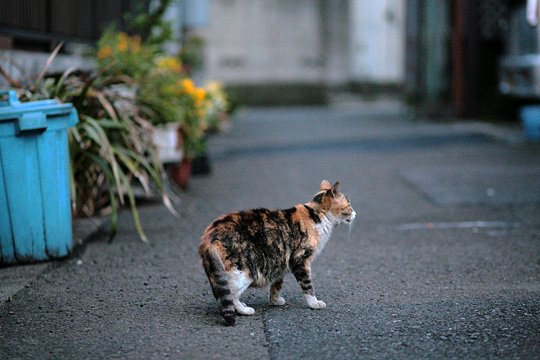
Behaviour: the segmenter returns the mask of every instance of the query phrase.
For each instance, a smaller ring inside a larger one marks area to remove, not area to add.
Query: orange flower
[[[123,52],[127,51],[128,50],[129,42],[129,36],[125,33],[122,32],[118,34],[118,38],[117,47],[118,51]]]
[[[201,102],[205,99],[206,95],[206,91],[202,88],[196,88],[194,91],[193,96],[196,101],[197,102]]]
[[[183,80],[182,79],[181,86],[185,93],[190,94],[192,94],[195,90],[195,86],[192,80],[188,78],[187,78]]]
[[[103,59],[107,58],[111,56],[113,51],[112,47],[110,45],[106,45],[99,49],[99,50],[97,54],[98,59]]]

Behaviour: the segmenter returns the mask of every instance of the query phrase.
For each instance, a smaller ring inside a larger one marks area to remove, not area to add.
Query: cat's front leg
[[[311,270],[310,266],[308,262],[304,262],[293,265],[291,270],[302,290],[304,294],[306,301],[308,305],[311,309],[318,309],[325,308],[326,304],[322,301],[318,300],[315,295],[314,289],[312,283],[311,274]]]
[[[273,283],[270,290],[270,297],[269,301],[270,305],[281,306],[281,305],[285,305],[285,299],[279,295],[282,288],[283,282],[283,278],[280,278]]]

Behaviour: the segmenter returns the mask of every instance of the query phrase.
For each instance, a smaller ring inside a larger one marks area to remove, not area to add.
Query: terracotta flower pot
[[[184,159],[179,163],[174,165],[169,168],[169,175],[173,182],[181,188],[185,190],[187,189],[191,176],[191,163],[189,159]]]

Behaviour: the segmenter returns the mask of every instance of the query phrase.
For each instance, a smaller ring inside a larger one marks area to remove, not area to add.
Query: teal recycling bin
[[[63,257],[69,254],[73,246],[70,192],[68,143],[67,129],[79,122],[76,110],[70,103],[60,104],[53,100],[49,100],[21,103],[18,99],[15,91],[0,91],[0,264],[25,263]]]

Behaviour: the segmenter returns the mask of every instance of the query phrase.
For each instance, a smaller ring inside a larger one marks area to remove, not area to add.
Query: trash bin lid
[[[20,103],[16,93],[14,90],[0,90],[0,123],[4,120],[10,120],[19,118],[23,114],[27,112],[42,112],[46,115],[67,115],[72,111],[73,107],[71,103],[66,103],[60,104],[53,100],[44,100]]]

